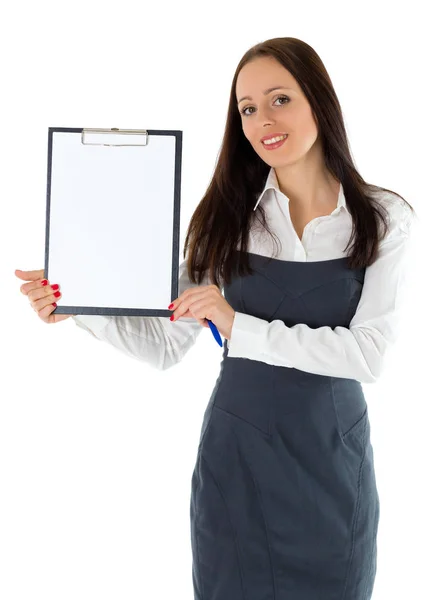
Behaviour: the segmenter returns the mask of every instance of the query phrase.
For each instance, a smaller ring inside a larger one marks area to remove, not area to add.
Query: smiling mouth
[[[271,144],[274,143],[279,143],[279,141],[283,141],[283,140],[288,138],[288,134],[282,134],[279,136],[272,136],[272,138],[268,138],[265,140],[261,140],[261,141],[264,145],[268,145],[270,144],[265,144],[265,142],[270,140],[274,137],[278,137],[282,138],[278,141],[274,142],[270,142]]]
[[[263,147],[268,150],[273,150],[278,148],[282,146],[288,139],[288,135],[285,136],[285,137],[278,141],[270,143],[271,144],[264,144],[266,143],[262,142]]]

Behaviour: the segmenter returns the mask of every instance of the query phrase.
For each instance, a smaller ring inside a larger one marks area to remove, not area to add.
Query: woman
[[[180,272],[179,297],[171,304],[175,319],[76,315],[74,321],[97,337],[161,370],[179,363],[210,318],[226,339],[220,373],[204,415],[197,457],[192,479],[190,515],[195,600],[259,600],[270,598],[368,600],[372,594],[376,570],[379,504],[367,406],[361,384],[375,382],[380,376],[386,351],[397,338],[399,308],[414,210],[395,192],[366,183],[353,164],[339,102],[321,59],[308,44],[294,38],[276,38],[252,47],[239,62],[232,84],[224,140],[211,184],[190,221]],[[52,287],[37,280],[21,287],[42,319],[52,319]],[[280,250],[274,257],[268,235],[273,229],[280,239]]]

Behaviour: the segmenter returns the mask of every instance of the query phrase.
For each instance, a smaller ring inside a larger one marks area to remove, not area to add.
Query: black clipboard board
[[[171,312],[166,307],[178,296],[182,146],[182,130],[109,129],[48,127],[48,146],[45,263],[44,275],[52,283],[59,283],[62,295],[54,312],[61,314],[83,315],[170,316]]]

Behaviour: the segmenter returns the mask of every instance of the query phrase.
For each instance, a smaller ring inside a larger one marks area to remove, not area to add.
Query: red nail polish
[[[173,321],[174,320],[174,316],[173,314],[170,318],[170,321]]]
[[[42,280],[41,283],[43,286],[46,286],[48,282],[47,280]]]
[[[172,305],[171,303],[168,307],[168,309],[172,309],[174,306],[173,302]]]

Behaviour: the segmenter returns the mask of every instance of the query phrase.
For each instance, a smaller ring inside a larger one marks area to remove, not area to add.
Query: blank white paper
[[[81,141],[81,132],[53,132],[52,146],[51,181],[48,227],[48,275],[51,283],[60,282],[62,295],[57,306],[141,309],[166,309],[171,300],[172,252],[174,224],[174,180],[176,153],[176,139],[174,135],[149,135],[148,145],[134,146],[85,145]]]

